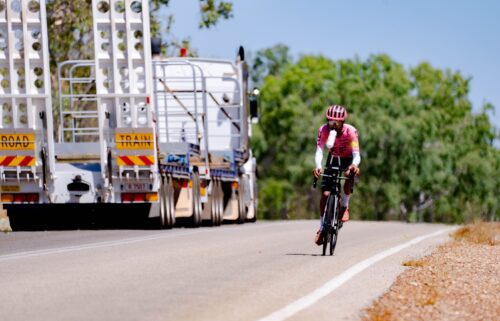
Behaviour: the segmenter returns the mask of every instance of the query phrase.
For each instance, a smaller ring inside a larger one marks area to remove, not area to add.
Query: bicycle
[[[352,194],[354,187],[354,173],[352,173],[347,177],[343,176],[343,171],[340,166],[340,157],[337,157],[337,162],[338,166],[332,166],[334,157],[330,157],[330,162],[327,166],[325,171],[319,176],[326,177],[331,177],[332,184],[327,188],[330,193],[327,199],[323,213],[324,220],[322,226],[321,235],[323,243],[322,255],[325,256],[328,244],[330,244],[330,255],[333,255],[337,242],[339,230],[341,229],[343,224],[340,215],[340,206],[341,184],[342,180],[350,180],[351,192]],[[314,178],[313,188],[316,188],[317,182],[317,178]],[[330,173],[331,175],[325,174]]]

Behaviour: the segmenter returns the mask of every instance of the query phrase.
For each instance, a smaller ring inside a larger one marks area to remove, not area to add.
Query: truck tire
[[[240,183],[238,186],[238,217],[237,222],[238,224],[242,224],[246,221],[247,211],[245,203],[244,194],[245,191],[243,181],[240,181]]]
[[[220,224],[222,224],[224,219],[224,193],[222,187],[222,183],[219,181],[217,181],[217,185],[218,195],[217,199],[218,209],[218,216]]]
[[[167,203],[166,186],[166,177],[162,177],[160,186],[159,197],[159,209],[160,229],[167,229],[171,228],[170,219],[169,215],[168,214],[167,206],[166,201]]]
[[[193,198],[192,196],[193,204],[193,212],[191,218],[191,223],[192,227],[200,227],[202,222],[201,211],[201,206],[200,187],[200,183],[199,174],[195,172],[194,174],[193,172],[192,185],[192,192]]]
[[[216,184],[215,187],[217,192],[216,195],[216,202],[217,210],[218,224],[221,225],[223,221],[224,211],[224,196],[221,183],[219,180],[216,180]]]
[[[176,222],[175,209],[175,204],[174,193],[175,193],[173,185],[173,179],[171,175],[167,175],[166,178],[166,207],[167,213],[170,219],[170,223],[172,227],[175,226]]]
[[[220,192],[218,189],[218,181],[213,179],[212,184],[211,207],[211,222],[212,226],[220,226],[221,224],[222,218],[219,201],[220,196]]]

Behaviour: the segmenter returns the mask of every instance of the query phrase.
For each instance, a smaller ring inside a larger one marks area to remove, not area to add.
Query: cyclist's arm
[[[328,138],[329,131],[327,125],[324,125],[319,128],[316,143],[317,149],[316,147],[315,160],[315,165],[316,169],[321,169],[322,167],[323,153],[323,148],[324,148]]]
[[[323,152],[323,148],[319,146],[318,145],[316,150],[315,157],[315,161],[316,169],[320,169],[322,168]]]
[[[354,175],[359,175],[359,165],[361,161],[361,160],[358,137],[357,130],[355,130],[351,136],[352,141],[351,142],[352,154],[353,158],[352,163],[349,167],[350,168],[346,171],[345,175],[349,175],[352,173],[356,174]]]
[[[352,164],[353,164],[359,167],[360,161],[361,163],[361,158],[359,150],[358,151],[354,151],[352,152],[353,158]]]
[[[356,129],[354,129],[354,130],[351,134],[351,143],[352,153],[353,159],[352,164],[359,166],[359,165],[361,161],[360,151],[359,144],[358,133]]]

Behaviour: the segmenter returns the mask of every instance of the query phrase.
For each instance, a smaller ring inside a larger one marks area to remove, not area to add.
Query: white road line
[[[187,236],[211,232],[230,231],[240,230],[244,228],[249,229],[273,227],[284,224],[286,223],[275,223],[271,224],[259,225],[233,227],[213,229],[204,229],[190,232],[180,233],[170,233],[172,232],[159,233],[142,237],[123,239],[103,242],[99,242],[80,245],[56,248],[19,252],[10,254],[0,255],[0,262],[9,260],[40,256],[65,253],[77,251],[101,248],[125,245],[154,240],[170,238],[180,236]]]
[[[353,277],[377,262],[406,248],[418,243],[426,239],[434,237],[453,229],[454,228],[446,228],[433,233],[418,237],[398,246],[393,247],[356,264],[350,268],[307,295],[268,315],[258,320],[259,321],[279,321],[284,320],[309,307],[331,293],[336,289]]]

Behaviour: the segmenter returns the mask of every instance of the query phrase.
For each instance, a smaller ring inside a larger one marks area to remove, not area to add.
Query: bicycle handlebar
[[[342,175],[337,177],[342,180],[350,180],[351,184],[350,188],[350,192],[353,193],[354,187],[354,182],[355,174],[352,172],[351,172],[348,177],[342,176]],[[318,178],[315,177],[313,181],[313,187],[314,189],[318,186],[317,185]],[[330,175],[326,175],[322,173],[319,175],[322,177],[336,177],[338,176]]]

